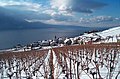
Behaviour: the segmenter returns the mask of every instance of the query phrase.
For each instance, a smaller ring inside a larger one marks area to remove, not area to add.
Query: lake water
[[[25,45],[36,41],[43,40],[53,39],[55,36],[60,37],[72,37],[77,36],[84,32],[85,31],[91,30],[88,28],[83,28],[85,29],[81,28],[77,27],[78,28],[69,27],[71,28],[59,28],[55,27],[57,28],[53,28],[37,29],[33,29],[17,30],[12,30],[0,31],[0,50],[3,49],[10,48],[18,44],[20,44]]]

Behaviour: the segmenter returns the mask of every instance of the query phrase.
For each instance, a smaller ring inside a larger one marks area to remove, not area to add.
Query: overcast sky
[[[120,25],[120,0],[0,0],[0,12],[2,12],[7,16],[13,17],[17,19],[14,20],[20,20],[20,19],[25,21],[29,23],[34,22],[38,22],[53,25],[66,25],[81,26],[96,27],[113,26]],[[2,16],[1,14],[0,16]],[[1,18],[0,20],[2,20]]]

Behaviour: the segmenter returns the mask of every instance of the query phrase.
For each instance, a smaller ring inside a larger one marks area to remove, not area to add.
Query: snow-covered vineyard
[[[95,44],[77,45],[60,47],[47,49],[39,50],[28,51],[22,52],[4,52],[0,53],[0,79],[120,79],[120,43],[108,43],[106,44]]]

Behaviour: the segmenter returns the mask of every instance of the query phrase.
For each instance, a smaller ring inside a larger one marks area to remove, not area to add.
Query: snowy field
[[[49,49],[49,50],[38,51],[20,52],[20,53],[18,52],[2,54],[0,56],[0,79],[54,79],[52,78],[57,79],[120,79],[120,48],[118,44],[116,48],[106,45],[102,47],[100,46],[95,47],[95,45],[91,45],[91,47],[89,46],[84,47],[84,46],[77,47],[77,46],[65,47]],[[72,49],[70,48],[72,47]],[[73,49],[74,47],[74,51]]]

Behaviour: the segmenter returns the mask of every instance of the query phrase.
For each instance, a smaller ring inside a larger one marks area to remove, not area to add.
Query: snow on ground
[[[100,32],[96,33],[99,35],[103,36],[104,37],[111,36],[115,36],[120,34],[120,26],[118,27],[110,28],[110,29]]]
[[[46,74],[48,79],[50,76],[51,70],[50,72],[50,67],[49,63],[51,54],[53,54],[53,62],[54,70],[54,74],[53,74],[55,79],[67,79],[66,76],[67,74],[69,79],[70,77],[70,69],[71,71],[72,79],[77,79],[78,77],[77,70],[78,62],[80,63],[78,72],[80,73],[79,77],[81,78],[79,79],[93,79],[92,75],[89,73],[94,72],[96,72],[95,66],[96,67],[94,60],[95,61],[97,61],[99,66],[99,70],[102,78],[105,79],[107,79],[109,75],[107,75],[109,70],[109,68],[108,70],[110,64],[109,62],[109,58],[111,58],[111,55],[110,56],[109,52],[113,55],[114,54],[114,50],[113,52],[109,51],[107,54],[106,50],[103,51],[105,52],[100,52],[104,54],[105,57],[98,58],[100,57],[99,52],[100,51],[96,50],[96,55],[94,50],[92,55],[88,54],[85,50],[84,50],[81,49],[80,51],[85,53],[81,55],[79,51],[79,57],[78,54],[74,55],[71,54],[73,53],[69,51],[66,57],[66,59],[62,53],[61,56],[60,56],[62,60],[60,61],[62,61],[61,66],[58,62],[58,59],[56,55],[56,52],[49,50],[47,55],[44,57],[39,59],[36,57],[37,58],[31,57],[29,57],[28,60],[26,59],[21,60],[14,58],[11,60],[10,59],[11,63],[13,60],[13,65],[10,65],[8,62],[8,60],[1,60],[0,62],[4,62],[3,66],[1,64],[0,67],[3,67],[1,71],[1,68],[0,71],[3,74],[0,74],[0,78],[3,79],[9,79],[7,74],[11,75],[13,73],[15,74],[12,77],[12,79],[15,79],[16,77],[15,71],[16,73],[18,68],[22,69],[21,71],[21,78],[24,79],[25,79],[30,76],[33,79],[45,79],[45,75],[46,77]],[[114,64],[115,67],[112,74],[112,79],[116,79],[115,78],[120,69],[120,50],[119,50],[116,55],[115,61]],[[91,58],[91,63],[90,60],[87,64],[87,61],[86,57]],[[108,56],[108,60],[102,59]],[[89,69],[88,71],[84,70],[88,67],[90,68]],[[41,67],[36,71],[34,72],[39,66]],[[102,67],[101,62],[105,63],[104,64]],[[71,70],[70,67],[70,59],[71,61]],[[17,63],[20,62],[18,67],[15,65],[19,64]],[[65,68],[65,72],[62,70],[64,70],[63,67],[67,67]],[[120,75],[118,75],[118,79],[120,79]],[[96,56],[97,54],[97,58],[95,58]],[[83,69],[82,67],[83,64]],[[8,70],[10,69],[11,71]],[[18,75],[19,76],[20,78],[20,75]],[[41,66],[39,65],[41,64]],[[98,74],[97,76],[99,76]],[[113,57],[115,56],[112,56]],[[100,60],[101,59],[103,60]]]
[[[66,59],[63,55],[61,55],[62,63],[62,66],[60,64],[58,63],[58,59],[55,52],[52,49],[53,55],[53,60],[54,70],[54,74],[53,74],[55,79],[67,79],[65,74],[66,72],[69,78],[70,78],[70,58],[71,58],[75,59],[71,61],[71,71],[73,79],[79,78],[78,77],[77,70],[77,66],[78,62],[81,62],[82,64],[80,64],[79,69],[80,75],[80,79],[93,79],[91,74],[89,73],[95,71],[95,69],[94,67],[96,66],[94,62],[96,60],[99,64],[97,65],[101,65],[99,67],[101,76],[102,78],[107,79],[108,77],[107,73],[109,72],[109,68],[108,70],[109,65],[110,65],[108,60],[104,60],[102,61],[97,58],[95,60],[95,53],[91,54],[93,55],[89,57],[88,55],[82,55],[80,54],[79,56],[75,55],[76,56],[71,55],[71,53],[72,52],[68,51],[68,54]],[[36,57],[37,58],[31,57],[21,60],[22,59],[17,59],[13,57],[10,61],[13,62],[13,66],[8,60],[0,60],[0,67],[0,79],[10,79],[8,78],[8,74],[11,75],[13,73],[12,79],[14,79],[16,78],[16,74],[15,73],[18,72],[17,69],[21,69],[21,75],[18,75],[19,77],[21,76],[22,79],[26,79],[29,76],[33,78],[31,79],[42,79],[49,78],[50,74],[50,68],[49,64],[51,52],[51,49],[54,48],[59,47],[57,46],[52,46],[54,47],[48,46],[44,47],[42,47],[44,48],[39,50],[48,49],[50,49],[45,57],[39,59]],[[116,36],[118,36],[120,35],[120,26],[118,27],[113,28],[100,32],[88,34],[85,34],[81,36],[77,37],[75,37],[76,39],[80,37],[84,39],[90,40],[89,38],[98,38],[100,37],[105,38],[112,35],[113,39],[111,38],[108,40],[103,41],[106,42],[117,42],[117,40]],[[118,72],[120,72],[120,53],[120,49],[117,55],[114,64],[115,62],[115,68],[113,69],[114,73],[112,73],[112,79],[116,79],[115,78]],[[85,68],[88,67],[91,69],[87,72],[85,69],[83,72],[81,65],[83,64],[84,65],[88,64],[88,66],[85,66]],[[14,51],[14,49],[9,49],[5,51],[11,51],[11,50],[15,52],[20,52],[25,50],[23,49],[21,49],[17,51]],[[87,60],[85,59],[86,57],[91,58],[91,63],[86,63]],[[108,53],[105,51],[106,52],[101,52],[106,56],[110,57],[110,55],[105,53]],[[67,65],[65,69],[66,69],[65,73],[64,74],[63,71],[63,66]],[[99,52],[97,52],[97,57],[99,57]],[[118,79],[120,79],[120,73],[118,76]],[[103,67],[100,62],[104,63]],[[112,55],[114,55],[114,52],[111,52]],[[17,67],[18,63],[19,62],[19,68]],[[36,71],[34,70],[38,68],[38,71]],[[82,52],[86,53],[83,49]],[[85,57],[83,58],[81,60],[81,57]],[[35,71],[35,74],[32,73]],[[29,51],[31,50],[27,50],[25,51]],[[103,57],[102,57],[100,58],[105,58]],[[94,50],[93,52],[95,52]],[[39,67],[40,65],[40,69]]]
[[[63,77],[61,76],[59,78],[60,73],[61,75],[62,70],[62,69],[57,61],[57,56],[56,56],[54,51],[52,51],[53,53],[53,59],[54,71],[54,78],[56,79],[61,78],[59,79],[63,79],[64,75]]]
[[[86,33],[81,36],[78,36],[81,38],[85,40],[88,40],[86,39],[90,40],[91,37],[93,41],[97,39],[98,38],[104,39],[100,41],[102,42],[100,43],[106,43],[113,42],[117,42],[119,38],[120,41],[120,26],[117,27],[111,28],[107,30],[101,32],[91,33],[88,34]]]
[[[105,38],[105,37],[110,36],[115,36],[120,34],[120,26],[118,27],[113,28],[100,32],[95,33],[97,34]],[[84,36],[89,37],[93,37],[95,36],[91,34],[93,33],[89,34],[82,35]]]

